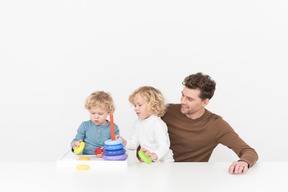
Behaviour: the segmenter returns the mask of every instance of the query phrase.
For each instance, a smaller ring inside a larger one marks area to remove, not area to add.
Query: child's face
[[[137,93],[134,98],[134,109],[137,115],[140,119],[145,119],[151,116],[152,115],[148,109],[148,106],[143,97],[138,93]]]
[[[92,121],[97,125],[105,125],[107,123],[106,119],[109,113],[105,110],[102,108],[96,107],[94,108],[93,108],[89,110],[90,116],[91,121]]]

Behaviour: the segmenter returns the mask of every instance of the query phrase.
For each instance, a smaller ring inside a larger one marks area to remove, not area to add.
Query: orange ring
[[[78,160],[83,161],[81,160],[86,160],[87,161],[91,159],[89,157],[81,156],[83,157],[79,157]]]

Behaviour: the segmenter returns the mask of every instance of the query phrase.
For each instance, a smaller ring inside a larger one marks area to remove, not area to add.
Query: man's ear
[[[207,106],[210,100],[207,98],[203,100],[202,105],[203,108]]]

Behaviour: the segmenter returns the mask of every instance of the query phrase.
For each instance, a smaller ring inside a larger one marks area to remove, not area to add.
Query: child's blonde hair
[[[134,104],[134,99],[136,95],[137,94],[139,93],[143,98],[148,105],[148,110],[154,114],[155,115],[161,117],[165,114],[166,110],[165,101],[164,97],[161,92],[161,91],[150,86],[142,86],[133,92],[129,97],[129,102],[132,104]]]
[[[102,108],[108,112],[109,113],[113,113],[115,110],[115,108],[113,100],[111,96],[107,93],[103,91],[95,91],[88,96],[86,100],[85,107],[88,111],[89,110],[96,107]]]

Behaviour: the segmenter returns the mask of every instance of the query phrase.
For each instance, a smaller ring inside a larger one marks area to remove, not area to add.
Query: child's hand
[[[115,138],[118,139],[122,139],[123,141],[124,148],[126,146],[127,142],[124,138],[119,135],[116,135]]]
[[[79,147],[80,143],[84,141],[81,140],[79,140],[77,141],[73,143],[72,142],[73,148],[74,151],[75,147]]]
[[[103,157],[103,153],[104,147],[101,148],[102,152],[102,153],[95,155],[99,158],[102,158]]]
[[[158,157],[155,153],[151,153],[150,151],[145,148],[142,147],[140,150],[145,152],[145,156],[150,156],[153,162],[154,161],[158,159]]]

